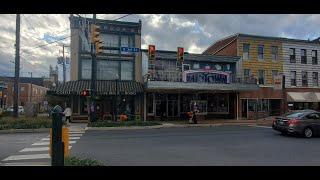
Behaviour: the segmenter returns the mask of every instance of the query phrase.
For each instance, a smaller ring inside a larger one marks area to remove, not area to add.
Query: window
[[[243,59],[244,59],[248,60],[249,58],[249,52],[250,44],[243,44]]]
[[[277,46],[273,46],[271,47],[272,55],[272,60],[276,61],[278,58],[278,47]]]
[[[313,82],[313,86],[318,86],[318,72],[313,72],[312,75]]]
[[[123,35],[121,35],[121,47],[134,47],[134,41],[133,36]],[[126,52],[120,52],[123,54],[132,54],[134,53]]]
[[[82,79],[91,79],[91,60],[82,60],[81,69],[81,75]]]
[[[194,63],[193,65],[193,69],[199,69],[200,67],[199,63]]]
[[[188,64],[183,64],[182,68],[184,68],[181,70],[185,71],[190,70],[190,65]]]
[[[153,97],[154,99],[154,94],[152,94],[148,93],[147,96],[147,101],[146,99],[147,103],[147,112],[148,114],[152,114],[153,116],[154,112],[153,99],[154,101]]]
[[[269,103],[268,99],[258,99],[257,110],[260,111],[268,111],[269,109]]]
[[[301,64],[307,64],[306,50],[307,49],[301,49]]]
[[[248,111],[255,111],[255,107],[257,103],[257,100],[255,99],[248,99]]]
[[[272,84],[274,84],[274,80],[275,76],[279,75],[278,74],[278,70],[272,70]]]
[[[21,87],[20,90],[21,91],[23,92],[25,89],[25,87]]]
[[[258,45],[258,58],[259,60],[263,60],[264,58],[264,45]]]
[[[101,35],[104,46],[108,47],[112,47],[119,48],[119,35],[113,34],[103,34]],[[118,54],[119,52],[119,50],[105,50],[106,53]]]
[[[310,114],[306,116],[308,120],[309,119],[319,119],[319,115],[315,113],[311,114]]]
[[[308,75],[306,71],[302,71],[302,85],[303,87],[307,87],[308,85]]]
[[[249,79],[251,75],[251,70],[249,69],[244,69],[244,77],[245,79]]]
[[[127,61],[122,61],[121,64],[121,80],[133,80],[133,62]]]
[[[265,84],[265,70],[258,70],[258,80],[259,84]]]
[[[291,71],[291,86],[296,86],[296,71]]]
[[[312,64],[318,64],[317,57],[317,51],[316,50],[312,50]]]
[[[100,80],[114,80],[119,78],[119,62],[117,61],[113,61],[99,60],[101,61],[97,61],[97,79]]]
[[[295,53],[295,49],[293,48],[291,48],[289,49],[290,53],[289,51],[290,55],[290,63],[296,63]]]

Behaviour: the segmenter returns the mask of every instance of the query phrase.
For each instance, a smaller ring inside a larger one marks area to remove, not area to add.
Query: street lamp
[[[116,74],[115,75],[116,79],[115,77],[116,85],[116,97],[115,106],[116,104],[115,111],[115,121],[117,121],[118,111],[118,107],[119,109],[118,104],[118,88],[119,76],[120,75]]]

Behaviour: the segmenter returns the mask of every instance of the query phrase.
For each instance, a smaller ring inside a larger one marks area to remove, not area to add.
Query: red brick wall
[[[251,98],[268,99],[281,99],[283,98],[283,94],[282,90],[275,90],[271,87],[262,87],[255,91],[250,91],[240,92],[240,98]]]
[[[202,53],[205,54],[213,54],[224,46],[231,42],[232,41],[237,37],[233,36],[231,37],[230,37],[226,39],[219,41],[212,45],[206,50]]]
[[[237,40],[234,41],[224,48],[213,55],[220,55],[233,56],[237,56]]]

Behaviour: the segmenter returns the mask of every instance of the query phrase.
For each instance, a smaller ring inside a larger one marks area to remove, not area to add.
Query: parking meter
[[[52,148],[52,157],[51,162],[52,166],[64,166],[64,144],[62,140],[62,128],[63,124],[62,119],[63,115],[62,112],[62,108],[58,105],[56,105],[52,110],[52,145],[51,150]]]

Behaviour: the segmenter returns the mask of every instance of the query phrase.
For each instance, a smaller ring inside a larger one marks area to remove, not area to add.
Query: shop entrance
[[[242,118],[248,119],[247,118],[248,106],[247,102],[248,104],[247,99],[242,99],[241,103],[242,101],[241,107],[242,105],[241,115],[242,113]]]
[[[178,115],[178,101],[176,100],[168,100],[168,117],[177,117]]]

